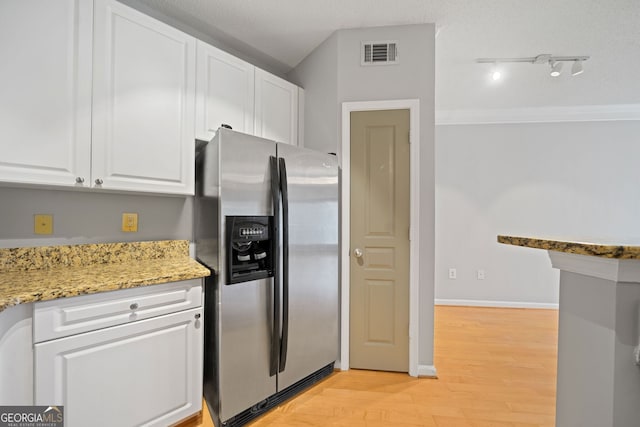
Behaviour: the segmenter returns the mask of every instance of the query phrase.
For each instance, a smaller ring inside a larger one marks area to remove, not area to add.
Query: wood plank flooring
[[[381,426],[470,427],[553,427],[555,422],[555,394],[558,314],[555,310],[489,308],[437,306],[435,310],[435,364],[439,378],[411,378],[407,374],[353,370],[335,373],[311,389],[278,407],[252,423],[252,427],[275,426],[324,426],[375,427]],[[214,427],[206,410],[202,416],[183,423],[180,427]]]

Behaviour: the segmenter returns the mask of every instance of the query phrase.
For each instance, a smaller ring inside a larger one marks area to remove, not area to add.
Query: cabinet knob
[[[85,183],[83,182],[85,181],[83,177],[76,177],[75,182],[79,184]]]
[[[195,319],[200,319],[201,315],[202,314],[198,313],[194,315]]]
[[[103,180],[99,178],[98,177],[95,181],[96,186],[97,185],[101,185],[103,184]]]
[[[361,258],[363,255],[363,253],[361,249],[357,248],[354,250],[354,254],[356,258]]]
[[[139,307],[138,303],[133,303],[130,306],[130,308],[131,310],[135,310],[139,308]]]

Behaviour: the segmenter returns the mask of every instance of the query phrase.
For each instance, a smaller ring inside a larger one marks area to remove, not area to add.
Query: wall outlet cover
[[[122,213],[122,232],[138,232],[138,213]]]

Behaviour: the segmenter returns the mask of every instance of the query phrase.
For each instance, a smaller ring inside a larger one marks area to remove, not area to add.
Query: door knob
[[[356,258],[361,258],[363,255],[363,253],[361,249],[357,248],[354,250],[354,254]]]

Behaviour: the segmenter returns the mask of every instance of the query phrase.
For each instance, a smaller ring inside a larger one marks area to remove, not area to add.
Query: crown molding
[[[569,122],[598,121],[640,121],[640,104],[616,104],[614,105],[599,105],[552,107],[468,110],[437,110],[435,124],[440,125],[462,125],[487,124],[532,123]]]

